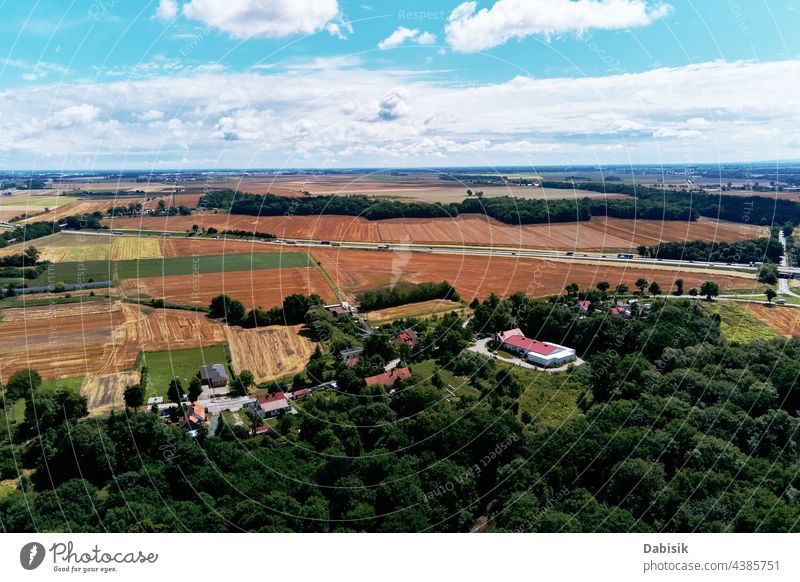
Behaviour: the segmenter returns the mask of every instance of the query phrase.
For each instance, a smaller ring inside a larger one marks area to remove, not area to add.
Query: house
[[[360,356],[364,349],[356,347],[339,350],[339,354],[345,365],[349,367],[357,366],[360,361]]]
[[[263,419],[275,417],[287,412],[291,412],[292,406],[284,392],[277,392],[277,393],[260,396],[258,399],[250,404],[250,409],[251,416],[256,415]]]
[[[184,417],[180,420],[179,425],[182,428],[192,431],[208,423],[207,412],[205,407],[198,403],[193,403],[184,413]]]
[[[498,338],[501,348],[542,367],[559,366],[576,359],[576,350],[560,345],[526,338],[519,329],[498,333]]]
[[[301,398],[311,393],[311,388],[302,389],[296,390],[288,394],[288,397],[294,400]]]
[[[225,368],[222,364],[213,364],[209,365],[200,366],[200,379],[203,384],[212,388],[219,388],[226,387],[228,383],[228,377]]]
[[[576,305],[580,314],[583,315],[588,315],[592,306],[591,301],[585,300],[580,301],[576,301]]]
[[[264,434],[269,431],[271,427],[267,425],[262,425],[264,426],[259,426],[254,429],[251,429],[250,433],[252,436],[256,436]]]
[[[350,315],[355,312],[354,308],[347,302],[342,302],[336,304],[324,305],[324,309],[336,316],[343,315]]]
[[[615,317],[630,317],[631,314],[629,310],[621,306],[616,306],[618,307],[613,307],[608,310],[610,314]]]
[[[401,331],[395,340],[395,345],[398,346],[405,345],[411,348],[415,346],[418,340],[418,334],[412,329],[406,329]]]
[[[404,380],[411,377],[411,370],[407,367],[402,368],[396,368],[377,375],[365,378],[366,385],[393,385],[396,380]]]

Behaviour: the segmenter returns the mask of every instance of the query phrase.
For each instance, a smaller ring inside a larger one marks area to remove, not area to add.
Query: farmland
[[[747,304],[722,301],[712,303],[700,302],[708,313],[719,315],[720,321],[720,330],[728,340],[738,342],[749,342],[759,339],[775,339],[778,335],[774,328],[763,320],[764,314],[757,310],[755,304]],[[760,312],[761,316],[754,315]]]
[[[469,301],[474,297],[485,298],[490,292],[503,296],[519,291],[538,297],[562,293],[565,285],[576,281],[582,288],[593,287],[597,282],[606,281],[613,287],[619,283],[626,283],[630,288],[639,276],[658,281],[665,290],[671,287],[675,279],[683,279],[686,289],[699,286],[702,281],[712,279],[725,289],[735,289],[751,286],[756,282],[752,275],[729,272],[689,272],[662,265],[611,266],[605,263],[570,263],[553,260],[523,259],[508,257],[489,257],[469,255],[457,256],[437,254],[326,249],[313,251],[313,257],[317,259],[339,288],[353,296],[364,291],[388,286],[402,281],[415,283],[446,280],[453,284],[464,300]]]
[[[120,261],[116,263],[117,273],[120,280],[142,277],[157,277],[172,275],[190,275],[196,273],[215,273],[269,269],[277,269],[309,266],[310,260],[306,253],[294,252],[284,253],[250,253],[219,255],[208,255],[193,257],[180,257],[161,259],[147,259],[128,261]]]
[[[379,323],[408,317],[422,318],[429,317],[433,315],[442,314],[464,309],[464,305],[452,301],[436,299],[422,302],[414,303],[368,312],[364,314],[370,323]]]
[[[294,268],[270,269],[223,273],[209,273],[199,272],[188,275],[166,275],[162,277],[147,277],[122,280],[121,287],[125,294],[134,298],[162,298],[171,303],[204,307],[208,306],[212,298],[222,293],[237,298],[248,308],[257,307],[267,308],[280,305],[284,297],[296,293],[307,294],[316,293],[327,301],[334,301],[336,297],[317,268]]]
[[[232,364],[237,373],[244,369],[251,370],[258,383],[302,372],[316,345],[301,330],[301,326],[285,327],[272,326],[260,329],[225,328],[226,339],[230,349]]]
[[[136,370],[105,374],[99,374],[86,377],[80,387],[80,393],[86,397],[89,410],[96,414],[107,412],[114,408],[119,409],[124,406],[124,391],[127,387],[139,383],[140,373]]]
[[[774,306],[753,303],[747,305],[747,312],[768,326],[780,335],[787,336],[797,335],[800,331],[800,309]]]
[[[705,219],[694,222],[616,219],[597,217],[585,222],[512,226],[486,217],[465,215],[452,218],[367,220],[348,216],[278,216],[262,217],[220,214],[201,214],[192,216],[122,218],[105,221],[115,229],[136,230],[168,230],[181,232],[191,229],[194,224],[219,229],[268,232],[283,238],[361,242],[401,242],[423,244],[481,245],[503,247],[603,250],[630,250],[641,244],[654,245],[662,241],[708,240],[731,242],[761,236],[767,232],[762,227]]]

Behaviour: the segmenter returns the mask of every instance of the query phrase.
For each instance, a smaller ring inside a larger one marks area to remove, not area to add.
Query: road
[[[793,292],[790,288],[788,279],[781,278],[778,280],[779,284],[779,290],[780,294],[800,298],[800,295]],[[779,240],[783,247],[784,253],[781,262],[781,268],[788,270],[788,259],[786,239],[782,230],[779,231]]]

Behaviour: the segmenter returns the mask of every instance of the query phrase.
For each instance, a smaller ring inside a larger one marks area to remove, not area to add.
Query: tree
[[[201,381],[199,377],[195,376],[190,380],[187,393],[190,402],[196,402],[199,398],[203,391],[203,386]]]
[[[243,304],[239,301],[231,298],[226,295],[222,294],[213,298],[209,306],[211,317],[224,319],[230,323],[235,324],[240,322],[244,316],[245,312]]]
[[[603,294],[604,298],[605,297],[606,293],[610,287],[610,284],[606,281],[602,281],[596,284],[597,289]]]
[[[777,292],[772,288],[768,288],[765,290],[765,294],[769,303],[771,303],[773,299],[777,296]]]
[[[640,256],[643,257],[647,256],[648,252],[648,247],[645,245],[638,245],[637,247],[637,251]]]
[[[676,279],[674,283],[676,289],[675,292],[675,296],[679,296],[683,295],[684,289],[684,280],[682,279]]]
[[[18,371],[11,375],[5,387],[6,391],[5,398],[10,401],[15,401],[21,398],[25,398],[30,394],[38,389],[41,385],[42,381],[41,377],[37,371],[32,369],[24,369]]]
[[[240,385],[246,394],[249,388],[255,384],[255,380],[253,374],[249,370],[245,369],[239,373],[238,380]]]
[[[689,295],[693,297],[697,296],[698,294],[698,290],[695,288],[691,288],[689,291]]]
[[[629,292],[629,288],[626,284],[622,283],[621,283],[616,286],[615,290],[615,294],[618,295],[624,295],[628,293]]]
[[[143,405],[145,393],[144,389],[140,382],[138,383],[127,387],[124,391],[124,398],[125,406],[129,408],[137,408]]]
[[[700,294],[705,295],[707,300],[711,301],[713,297],[719,296],[719,286],[714,282],[710,281],[706,281],[701,284],[700,290]]]
[[[635,285],[639,290],[639,293],[643,295],[644,291],[648,284],[648,280],[645,278],[641,277],[636,280]]]
[[[26,256],[32,264],[36,264],[38,262],[40,255],[39,251],[35,247],[31,246],[24,251]]]
[[[770,285],[774,285],[778,283],[778,267],[773,264],[765,264],[760,267],[758,274],[758,281],[765,284]]]
[[[167,394],[168,399],[172,402],[179,405],[182,403],[183,395],[183,389],[182,384],[180,378],[175,377],[170,381]]]
[[[660,295],[662,292],[660,285],[655,281],[653,281],[649,286],[649,293],[654,296]]]
[[[570,297],[574,296],[578,293],[580,288],[578,284],[574,282],[572,282],[565,286],[564,290],[565,289]]]

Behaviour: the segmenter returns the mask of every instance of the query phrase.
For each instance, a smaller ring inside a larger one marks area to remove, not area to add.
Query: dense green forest
[[[367,311],[387,308],[412,303],[437,299],[455,301],[460,301],[460,296],[452,285],[445,281],[440,283],[425,282],[417,284],[401,285],[390,288],[366,292],[357,296],[357,303],[362,311]]]
[[[57,221],[39,221],[17,226],[11,230],[5,231],[0,234],[0,249],[12,243],[18,243],[33,240],[59,232],[63,229],[72,230],[88,230],[107,229],[100,222],[103,216],[99,211],[89,214],[69,216]]]
[[[640,255],[655,258],[734,263],[769,262],[779,263],[783,252],[783,247],[776,238],[760,238],[758,239],[738,241],[733,243],[706,241],[662,242],[657,246],[642,246],[638,248]]]
[[[105,417],[87,418],[84,399],[63,389],[45,390],[24,374],[7,383],[3,403],[24,397],[26,421],[5,426],[0,449],[0,479],[15,480],[0,493],[0,526],[3,531],[212,531],[462,531],[643,531],[797,531],[800,527],[800,462],[798,458],[800,340],[757,341],[743,346],[725,341],[717,320],[693,300],[655,300],[649,316],[614,319],[601,309],[580,318],[566,298],[532,300],[519,293],[507,299],[492,297],[477,305],[469,326],[456,316],[394,322],[366,338],[356,337],[351,318],[334,317],[312,301],[305,316],[308,331],[323,341],[304,372],[290,381],[293,389],[336,377],[339,390],[310,394],[298,404],[303,413],[284,415],[266,435],[252,437],[246,427],[223,424],[216,434],[193,437],[147,413],[128,410]],[[589,363],[556,375],[508,366],[464,349],[473,335],[519,326],[529,336],[574,346]],[[397,356],[410,366],[413,377],[394,386],[366,386],[362,378]],[[353,345],[364,348],[360,364],[349,368],[337,356],[339,350]],[[392,339],[405,327],[414,327],[420,338],[414,347],[396,347]],[[270,384],[268,390],[288,389],[286,385]],[[39,431],[29,420],[38,415]]]

